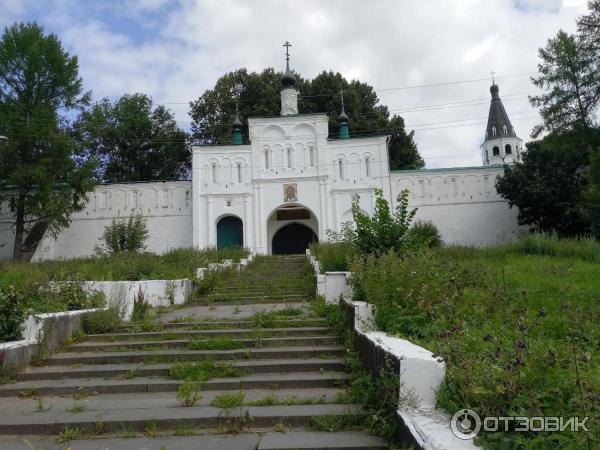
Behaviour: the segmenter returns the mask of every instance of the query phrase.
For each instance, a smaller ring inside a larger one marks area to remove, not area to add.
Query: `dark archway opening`
[[[292,223],[284,226],[275,233],[272,243],[272,254],[304,254],[312,241],[317,242],[318,240],[317,235],[308,227],[299,223]]]
[[[241,219],[232,216],[228,216],[221,219],[217,224],[217,248],[220,249],[232,247],[243,247],[243,224]]]

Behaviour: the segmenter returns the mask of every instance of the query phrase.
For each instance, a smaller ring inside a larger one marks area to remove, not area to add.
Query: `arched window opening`
[[[343,160],[339,159],[341,160],[338,160],[339,179],[344,179],[344,173]]]
[[[264,152],[265,160],[265,167],[266,169],[270,169],[270,156],[268,148],[267,150],[266,148]]]
[[[215,184],[217,183],[217,167],[216,163],[212,163],[211,166],[211,171],[212,183]]]
[[[291,147],[288,147],[287,150],[287,166],[288,168],[292,168],[293,166],[293,155]]]
[[[503,126],[503,131],[504,135],[507,135],[508,133],[508,129],[506,125]]]
[[[314,146],[310,146],[309,149],[309,163],[311,167],[314,167],[315,165],[315,153]]]
[[[238,162],[236,165],[237,173],[237,177],[238,183],[242,183],[242,166],[241,162]]]
[[[505,147],[505,154],[512,154],[512,148],[510,144],[506,144]]]
[[[496,128],[494,127],[492,127],[492,136],[496,136],[497,132],[496,133]]]
[[[371,161],[369,156],[365,157],[365,164],[366,176],[369,177],[371,176]]]
[[[493,156],[499,156],[500,154],[500,150],[498,146],[494,146],[493,149]]]

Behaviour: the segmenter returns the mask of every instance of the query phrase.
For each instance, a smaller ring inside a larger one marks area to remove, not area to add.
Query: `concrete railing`
[[[328,304],[338,303],[342,298],[342,306],[352,326],[363,364],[375,376],[391,362],[399,376],[400,385],[399,400],[400,407],[397,412],[400,442],[409,445],[415,445],[422,450],[455,450],[478,449],[471,440],[461,439],[454,435],[450,427],[451,418],[447,413],[436,408],[437,394],[445,376],[445,364],[442,358],[435,355],[430,351],[407,340],[391,336],[375,329],[373,306],[363,301],[354,301],[350,281],[352,272],[331,272],[319,273],[320,264],[308,249],[307,254],[316,273],[317,295],[323,296]],[[416,405],[404,406],[400,400],[409,397],[414,398]]]
[[[4,373],[13,370],[18,370],[29,364],[36,355],[43,355],[51,352],[60,346],[77,330],[82,330],[82,319],[84,315],[91,312],[98,311],[98,309],[89,309],[73,311],[31,315],[23,322],[22,329],[23,340],[0,343],[0,368]]]

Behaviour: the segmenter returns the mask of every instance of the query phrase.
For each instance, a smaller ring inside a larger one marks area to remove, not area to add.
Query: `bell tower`
[[[298,114],[298,92],[295,87],[296,79],[294,75],[290,72],[289,63],[289,49],[292,45],[287,41],[283,45],[286,49],[286,70],[282,77],[281,104],[281,114],[282,116]]]
[[[499,88],[494,79],[490,88],[491,100],[484,142],[480,145],[482,160],[484,166],[509,164],[521,161],[522,145],[522,140],[516,135],[499,95]]]

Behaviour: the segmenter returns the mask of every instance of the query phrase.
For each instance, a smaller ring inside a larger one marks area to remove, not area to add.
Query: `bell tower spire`
[[[522,145],[522,141],[516,134],[499,95],[499,87],[495,82],[494,73],[492,70],[492,84],[490,87],[491,100],[484,142],[480,145],[482,160],[484,166],[510,164],[521,160]]]
[[[282,77],[281,104],[281,116],[298,114],[298,103],[297,105],[298,92],[295,87],[296,79],[290,70],[289,63],[289,48],[293,45],[286,41],[283,45],[286,49],[285,53],[286,57],[286,70]]]

